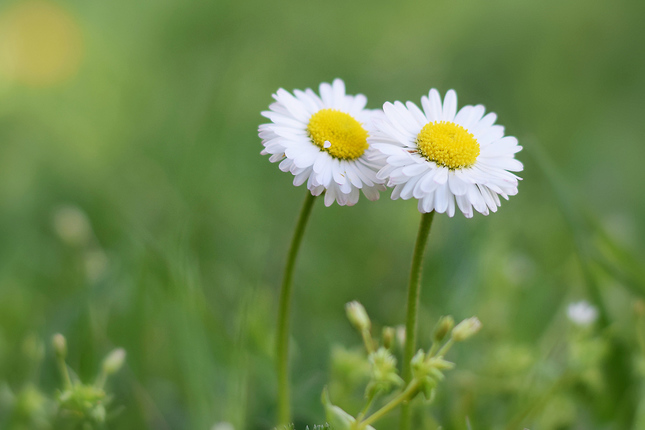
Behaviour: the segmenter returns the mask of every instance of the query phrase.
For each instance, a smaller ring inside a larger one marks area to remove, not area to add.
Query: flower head
[[[418,199],[418,210],[424,213],[434,211],[454,216],[456,204],[466,217],[473,217],[473,209],[485,215],[491,211],[495,212],[500,204],[499,196],[505,197],[516,195],[519,177],[512,173],[523,170],[523,164],[514,158],[514,154],[522,150],[515,137],[504,136],[504,127],[494,124],[497,117],[493,112],[486,115],[484,105],[465,106],[457,112],[457,96],[453,90],[448,91],[442,104],[438,91],[432,88],[428,96],[421,99],[423,110],[413,103],[384,103],[384,117],[374,121],[377,131],[368,140],[373,147],[387,156],[387,164],[377,173],[379,178],[388,180],[388,186],[393,186],[392,199]]]
[[[567,315],[570,321],[579,326],[585,327],[590,325],[594,323],[598,316],[598,312],[596,308],[592,305],[585,301],[580,301],[575,303],[571,303],[567,308]]]
[[[384,190],[383,180],[377,178],[376,173],[383,165],[383,156],[369,145],[367,138],[373,133],[372,118],[375,111],[364,109],[367,99],[362,93],[354,96],[345,94],[345,86],[343,80],[335,79],[332,84],[322,83],[319,88],[320,96],[310,89],[304,91],[296,90],[292,94],[281,88],[273,96],[276,101],[262,114],[273,122],[259,126],[259,135],[264,146],[263,155],[271,154],[270,162],[280,162],[280,170],[294,174],[294,185],[299,186],[305,183],[313,195],[319,195],[325,190],[325,205],[330,206],[335,200],[340,205],[354,205],[358,201],[360,189],[369,200],[378,200],[380,190]]]

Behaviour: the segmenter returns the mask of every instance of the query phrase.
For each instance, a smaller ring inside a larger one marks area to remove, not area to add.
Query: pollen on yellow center
[[[471,166],[475,163],[480,152],[480,148],[479,144],[473,135],[460,125],[451,122],[441,121],[436,121],[425,125],[419,133],[417,137],[417,144],[420,154],[430,161],[453,170]]]
[[[314,114],[310,119],[307,128],[310,137],[312,142],[335,158],[346,160],[351,160],[359,158],[365,151],[368,147],[367,139],[368,133],[357,120],[347,113],[332,109],[322,109]]]

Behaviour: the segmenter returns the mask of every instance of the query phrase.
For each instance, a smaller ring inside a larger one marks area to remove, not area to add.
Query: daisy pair
[[[289,92],[281,88],[273,95],[275,102],[262,114],[272,122],[260,126],[259,132],[264,148],[262,152],[283,171],[294,175],[293,185],[299,186],[305,183],[309,190],[298,219],[287,257],[279,300],[276,342],[276,361],[278,381],[278,424],[291,423],[289,372],[289,331],[293,273],[298,252],[315,198],[324,192],[324,204],[355,205],[361,191],[369,200],[377,200],[386,186],[393,187],[392,199],[416,198],[422,216],[413,255],[408,292],[404,363],[410,363],[416,350],[417,310],[419,306],[422,260],[434,213],[446,213],[452,217],[457,207],[468,218],[476,211],[486,215],[500,206],[500,199],[516,194],[519,178],[513,172],[522,171],[523,165],[513,157],[521,148],[514,137],[505,137],[503,127],[495,124],[496,116],[493,112],[486,115],[482,105],[464,107],[458,111],[456,93],[450,89],[442,102],[437,90],[433,89],[421,99],[421,108],[411,102],[384,103],[383,110],[365,110],[367,100],[364,95],[346,95],[344,82],[337,78],[332,84],[321,83],[318,94],[311,90]],[[401,411],[402,428],[409,428],[409,409],[405,405]],[[407,384],[412,376],[409,364],[403,375]]]
[[[367,98],[363,95],[346,95],[344,82],[337,78],[332,84],[322,83],[317,94],[311,89],[290,93],[282,88],[274,94],[275,102],[262,114],[273,122],[260,126],[259,132],[264,148],[262,154],[271,154],[270,162],[280,162],[280,170],[294,174],[294,186],[305,184],[314,196],[325,192],[325,205],[329,206],[335,201],[341,205],[357,204],[360,189],[369,200],[376,200],[386,186],[393,187],[392,199],[417,199],[419,212],[426,213],[433,211],[453,216],[457,207],[468,218],[476,211],[486,215],[500,207],[500,196],[505,199],[517,193],[519,177],[512,173],[521,171],[523,166],[513,155],[522,149],[516,138],[504,135],[504,127],[494,124],[497,118],[494,113],[485,114],[484,105],[466,106],[457,111],[457,96],[453,90],[448,91],[443,102],[437,90],[433,89],[421,99],[421,108],[411,102],[385,103],[382,111],[365,109]]]

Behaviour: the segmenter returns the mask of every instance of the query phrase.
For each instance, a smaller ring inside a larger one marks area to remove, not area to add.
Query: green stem
[[[361,333],[362,338],[368,355],[372,354],[374,351],[374,342],[371,336],[371,334],[369,330],[362,330]]]
[[[455,342],[453,338],[451,337],[438,352],[436,355],[436,356],[441,357],[445,356],[450,349],[454,344]]]
[[[96,388],[103,389],[107,380],[107,376],[106,372],[102,369],[97,378],[94,385]]]
[[[278,418],[279,424],[289,424],[291,420],[290,403],[290,393],[288,369],[289,347],[289,328],[293,272],[297,255],[311,211],[315,198],[308,190],[307,195],[303,204],[290,246],[284,272],[279,301],[277,336],[276,339],[276,360],[278,383]]]
[[[359,430],[363,429],[372,424],[387,414],[397,406],[402,403],[410,400],[418,393],[419,383],[416,379],[409,383],[405,391],[393,399],[366,419],[358,424],[357,429]]]
[[[357,417],[359,421],[367,414],[373,402],[376,398],[379,392],[379,390],[374,390],[369,396],[365,406],[364,407]]]
[[[62,377],[65,389],[69,389],[72,387],[72,383],[67,367],[65,360],[62,358],[57,358],[57,364]]]
[[[430,349],[427,356],[430,357],[431,357],[435,356],[438,350],[440,345],[438,342],[434,341],[433,341]]]
[[[412,378],[412,374],[410,366],[410,362],[414,355],[416,347],[417,315],[420,297],[420,290],[422,266],[423,258],[432,222],[434,215],[434,211],[422,215],[413,255],[409,281],[407,303],[406,330],[403,364],[403,378],[406,383],[410,382]],[[400,430],[409,430],[410,426],[410,414],[409,405],[404,404],[401,411]]]

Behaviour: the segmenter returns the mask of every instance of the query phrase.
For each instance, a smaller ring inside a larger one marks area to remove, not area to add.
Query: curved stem
[[[434,211],[422,214],[412,260],[408,290],[405,341],[403,364],[403,378],[406,383],[410,382],[412,378],[412,374],[410,366],[410,362],[414,355],[416,346],[417,317],[420,295],[421,275],[423,258],[432,222],[434,215]],[[408,404],[403,404],[401,411],[400,430],[409,430],[410,426],[410,412]]]
[[[406,390],[371,415],[363,421],[360,422],[357,427],[359,430],[365,428],[384,416],[401,403],[411,400],[418,392],[419,384],[416,379],[411,381]]]
[[[278,382],[278,418],[279,424],[289,424],[291,420],[290,403],[290,393],[288,369],[289,347],[289,329],[292,286],[293,271],[295,266],[295,262],[298,252],[315,198],[307,189],[307,196],[303,204],[290,246],[287,257],[280,294],[279,303],[276,343],[276,363]]]
[[[450,349],[454,344],[455,342],[453,338],[451,337],[438,352],[436,355],[436,356],[441,357],[445,356]]]

